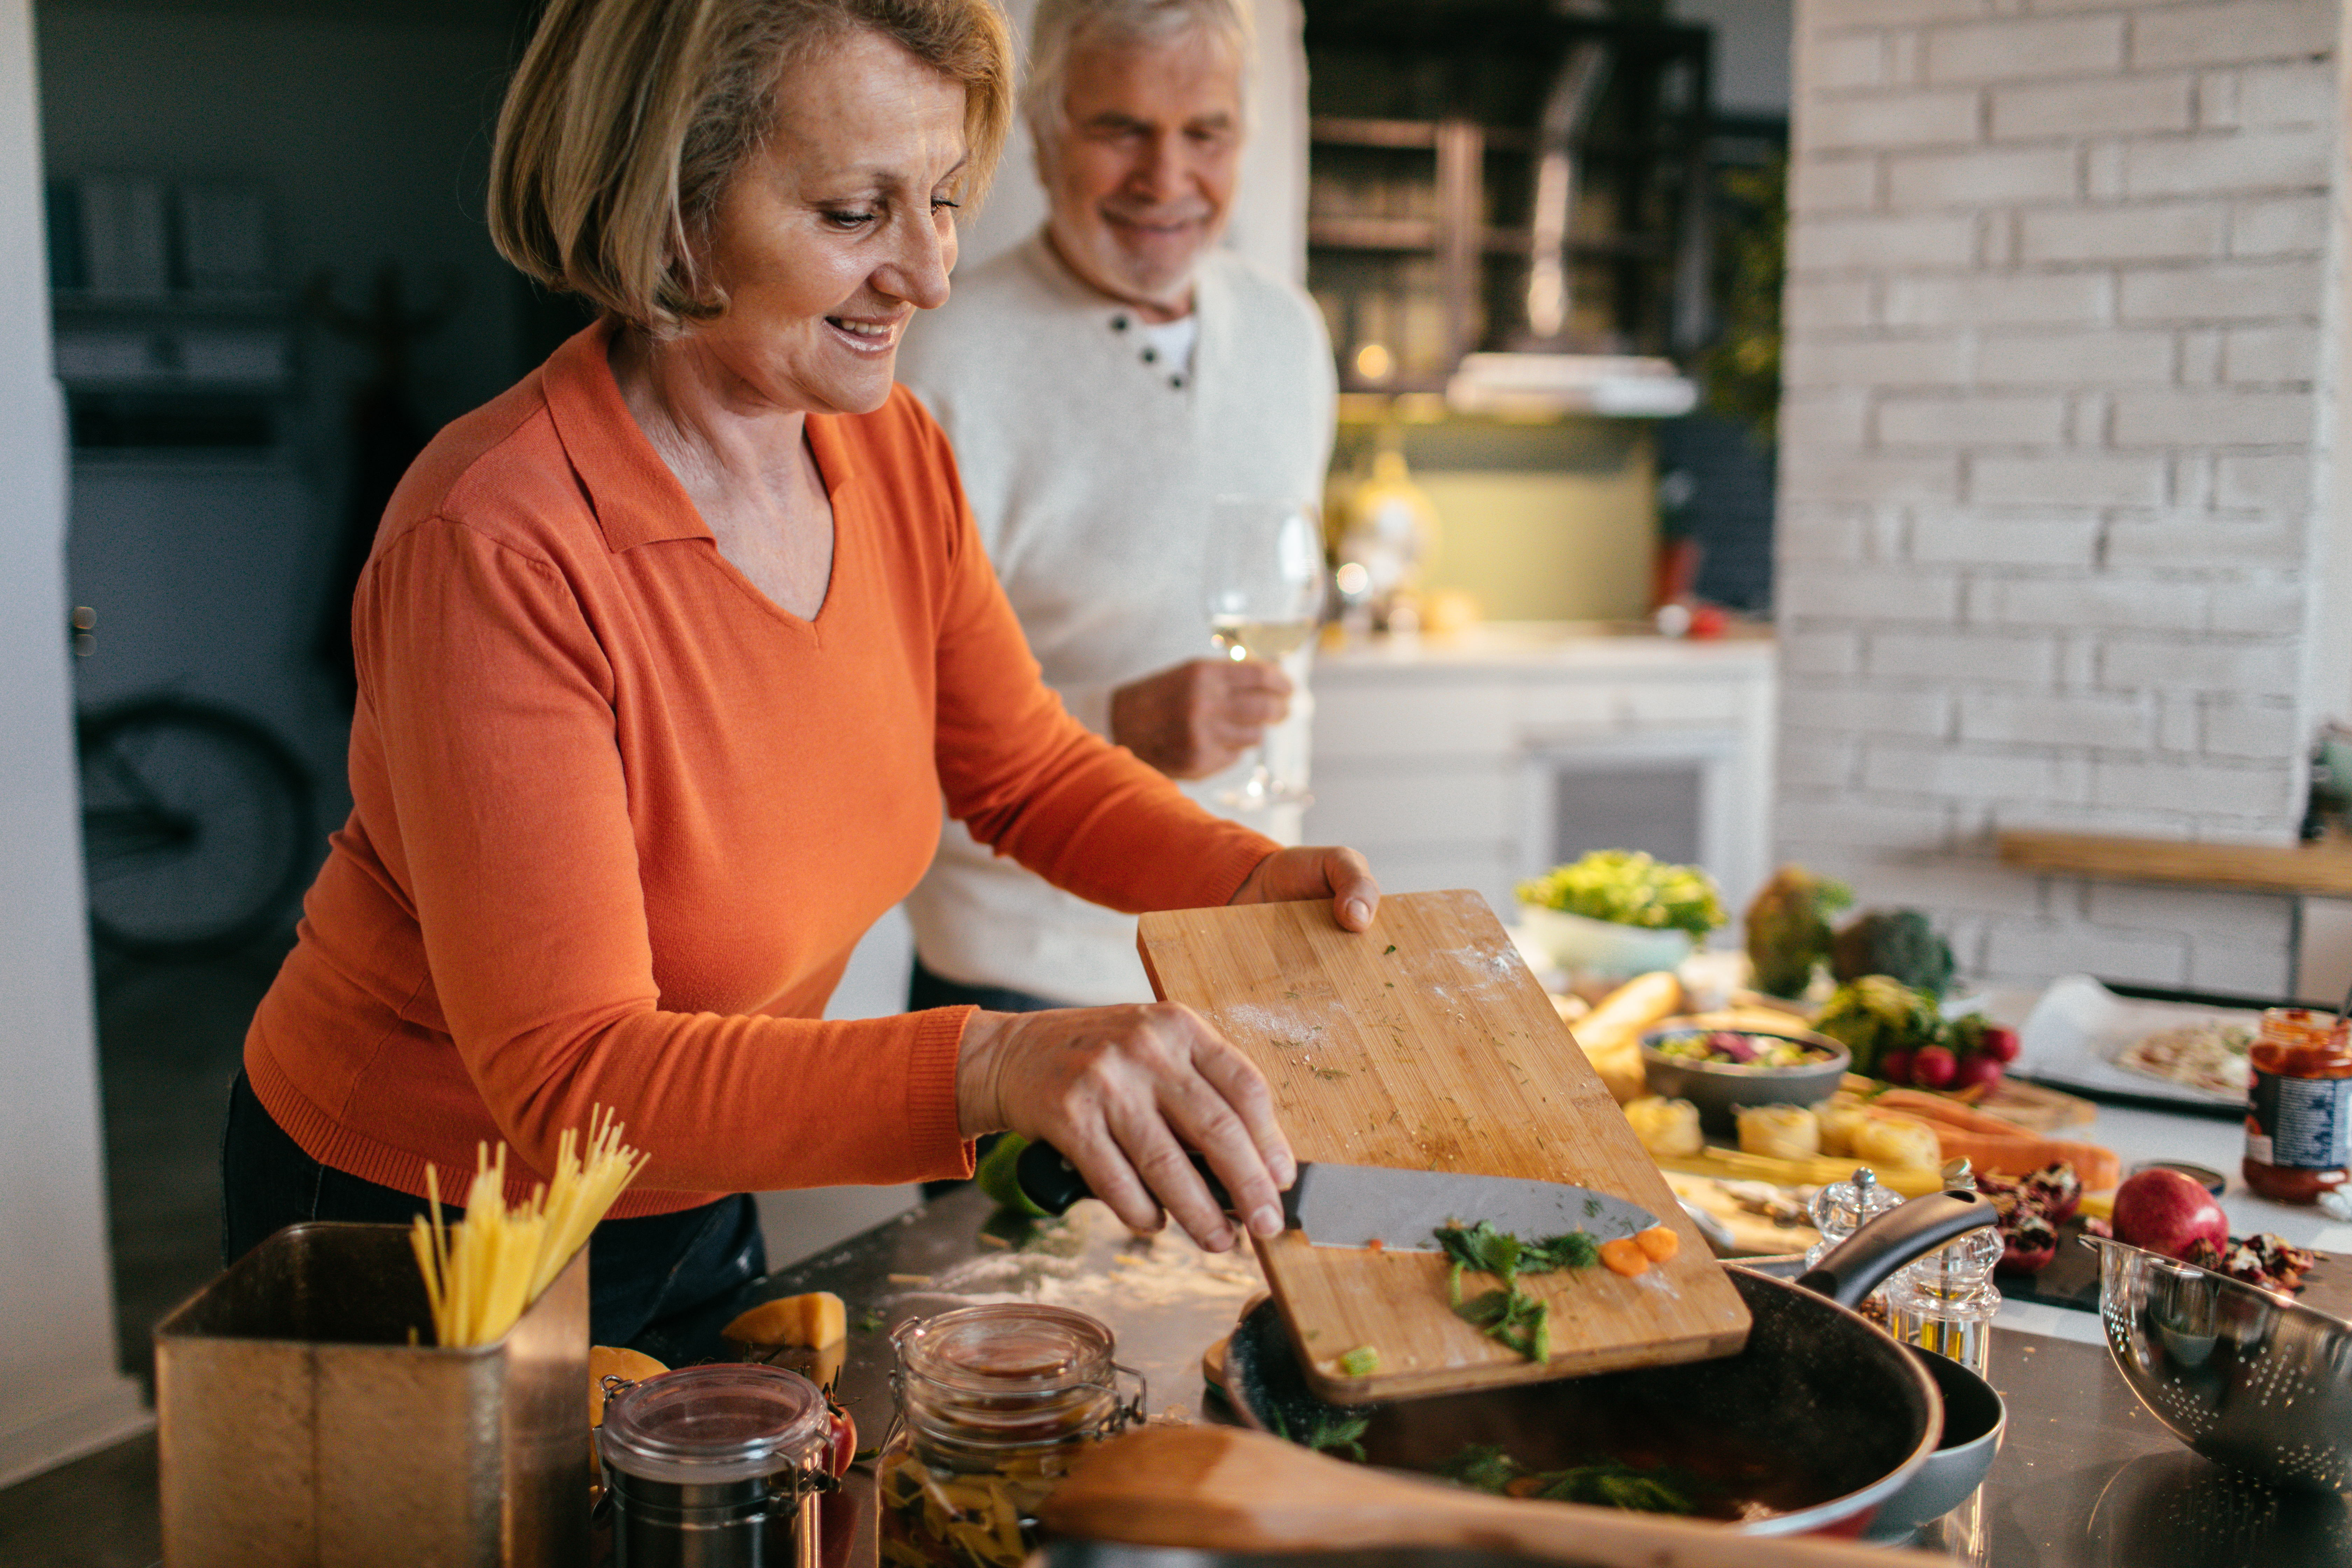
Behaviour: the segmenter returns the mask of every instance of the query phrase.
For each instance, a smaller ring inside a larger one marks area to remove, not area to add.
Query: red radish
[[[2223,1251],[2230,1244],[2228,1217],[2204,1184],[2176,1170],[2155,1168],[2134,1173],[2116,1189],[2111,1222],[2118,1240],[2186,1260],[2191,1244],[2200,1239]]]
[[[2014,1061],[2020,1053],[2021,1047],[2020,1037],[2014,1029],[2000,1025],[1989,1025],[1983,1029],[1979,1042],[1979,1051],[2003,1064]]]
[[[1958,1063],[1950,1087],[1956,1089],[1965,1089],[1981,1085],[1990,1088],[1999,1083],[2005,1070],[2000,1060],[1990,1055],[1980,1054],[1963,1058]]]
[[[1899,1048],[1884,1053],[1879,1063],[1879,1074],[1887,1081],[1897,1084],[1908,1084],[1912,1082],[1914,1055],[1911,1051]]]
[[[1928,1046],[1914,1053],[1910,1065],[1912,1082],[1920,1087],[1930,1089],[1943,1089],[1954,1081],[1958,1064],[1952,1051],[1943,1046]]]

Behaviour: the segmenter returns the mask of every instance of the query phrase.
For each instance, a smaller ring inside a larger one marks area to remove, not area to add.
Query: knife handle
[[[1096,1195],[1081,1173],[1055,1147],[1042,1142],[1031,1142],[1015,1159],[1015,1173],[1018,1185],[1033,1204],[1051,1215],[1061,1215],[1081,1198]],[[1230,1195],[1211,1170],[1203,1154],[1188,1151],[1187,1158],[1207,1186],[1212,1198],[1223,1212],[1232,1213]]]

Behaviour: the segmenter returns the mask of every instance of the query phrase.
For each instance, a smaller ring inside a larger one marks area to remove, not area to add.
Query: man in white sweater
[[[1046,226],[1024,244],[955,279],[951,303],[908,333],[898,370],[950,437],[983,541],[1046,677],[1076,716],[1176,779],[1213,811],[1262,736],[1278,773],[1305,775],[1305,653],[1286,668],[1213,656],[1202,579],[1213,499],[1230,494],[1311,502],[1319,495],[1332,440],[1335,376],[1320,314],[1298,289],[1215,247],[1234,195],[1253,46],[1247,0],[1040,0],[1024,101],[1050,208]],[[998,1011],[1150,999],[1134,944],[1134,919],[1077,900],[991,852],[950,821],[935,865],[907,904],[917,938],[911,1008],[973,1002]],[[1279,839],[1297,839],[1296,806],[1256,811],[1249,820]]]

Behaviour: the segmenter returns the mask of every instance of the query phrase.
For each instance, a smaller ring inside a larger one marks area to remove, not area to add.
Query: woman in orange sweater
[[[593,1333],[623,1343],[763,1268],[749,1191],[968,1174],[973,1138],[1006,1127],[1055,1142],[1128,1223],[1149,1228],[1167,1211],[1211,1248],[1236,1239],[1181,1152],[1205,1152],[1254,1233],[1273,1235],[1294,1163],[1256,1069],[1191,1012],[1168,1005],[1001,1016],[962,1008],[847,1024],[819,1021],[856,941],[920,878],[935,845],[940,797],[980,837],[1067,889],[1125,910],[1327,897],[1343,927],[1369,927],[1379,889],[1351,850],[1289,849],[1196,809],[1153,770],[1088,733],[1044,687],[976,539],[943,437],[891,373],[907,320],[946,300],[957,204],[983,190],[1009,116],[1008,43],[990,0],[553,0],[508,95],[493,164],[492,229],[504,254],[546,285],[586,295],[603,316],[517,387],[441,433],[390,502],[353,606],[360,692],[350,752],[354,808],[307,900],[298,943],[252,1023],[225,1143],[229,1253],[301,1218],[400,1219],[421,1208],[428,1163],[451,1184],[486,1139],[513,1145],[516,1198],[549,1166],[559,1134],[611,1105],[652,1163],[593,1244]]]

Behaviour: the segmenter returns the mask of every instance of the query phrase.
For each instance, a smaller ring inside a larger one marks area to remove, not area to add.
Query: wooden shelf
[[[2352,898],[2352,843],[2337,837],[2292,847],[2204,843],[2040,831],[2010,831],[1999,835],[1999,857],[2003,863],[2023,869],[2119,881],[2164,883],[2304,896]]]

